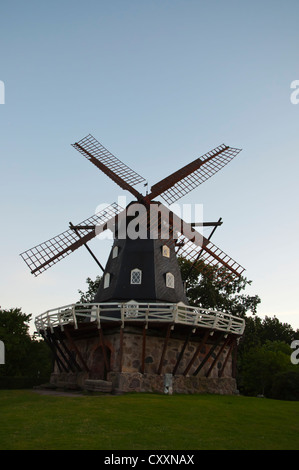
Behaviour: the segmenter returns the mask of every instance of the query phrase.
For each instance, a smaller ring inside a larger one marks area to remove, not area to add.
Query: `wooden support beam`
[[[64,369],[66,372],[70,372],[70,371],[74,372],[74,370],[72,366],[62,350],[58,342],[53,333],[50,336],[51,341],[57,351],[59,351],[60,354],[66,365],[65,365],[62,360],[61,363],[62,364]]]
[[[202,361],[193,374],[193,376],[196,376],[203,367],[211,355],[213,354],[217,347],[219,345],[223,338],[224,337],[220,336],[216,343],[213,345],[205,356]]]
[[[215,358],[209,369],[205,375],[207,377],[209,377],[213,369],[219,358],[221,354],[225,348],[229,343],[231,340],[232,339],[228,336],[225,341],[224,341]]]
[[[89,369],[84,359],[81,354],[81,353],[77,347],[71,336],[70,331],[69,333],[68,329],[65,329],[64,331],[67,337],[67,338],[70,342],[72,347],[76,352],[76,353],[78,356],[86,371],[89,372]]]
[[[119,371],[121,374],[122,370],[123,354],[123,328],[121,325],[120,332],[120,340],[119,357]]]
[[[61,344],[69,359],[69,363],[73,365],[78,372],[81,372],[82,370],[81,368],[74,357],[71,351],[70,351],[65,343],[62,338],[59,338],[60,344]],[[76,370],[72,369],[73,372],[76,372],[74,371]]]
[[[160,375],[162,371],[163,363],[167,347],[168,341],[169,341],[170,333],[172,325],[173,324],[169,324],[167,328],[167,330],[165,338],[162,352],[160,360],[159,368],[158,369],[157,374]]]
[[[106,371],[109,372],[110,370],[110,365],[108,361],[106,348],[102,328],[99,328],[100,344],[102,349],[104,360]]]
[[[67,370],[67,369],[57,354],[55,347],[52,343],[49,338],[47,338],[46,334],[42,333],[41,334],[44,339],[46,343],[49,347],[51,349],[54,360],[57,364],[59,371],[62,372],[63,368],[66,372]]]
[[[192,328],[189,332],[186,338],[183,346],[178,357],[177,361],[173,370],[172,375],[175,375],[179,365],[182,359],[186,348],[190,339],[190,335],[191,337],[193,326]]]
[[[141,366],[141,373],[144,374],[145,366],[145,362],[146,344],[146,333],[147,327],[148,326],[144,325],[143,330],[142,348]]]
[[[220,371],[219,372],[218,377],[221,378],[223,376],[224,370],[230,355],[232,351],[235,346],[236,342],[235,341],[235,339],[231,344],[225,359],[222,367]]]
[[[237,339],[235,339],[233,348],[232,353],[232,377],[235,378],[236,378],[237,374],[237,358],[238,344]]]
[[[186,376],[189,371],[191,367],[195,361],[200,351],[205,344],[210,334],[210,330],[207,330],[204,335],[203,339],[202,340],[199,344],[191,360],[183,373],[184,376]]]

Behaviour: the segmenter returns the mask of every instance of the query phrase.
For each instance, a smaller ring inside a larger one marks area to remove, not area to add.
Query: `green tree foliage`
[[[299,400],[299,373],[298,366],[295,370],[295,366],[292,370],[289,370],[278,373],[274,376],[271,390],[270,391],[270,397],[273,398],[285,400]]]
[[[255,314],[257,310],[257,307],[261,300],[257,295],[253,296],[246,295],[242,292],[251,282],[244,277],[228,282],[228,273],[226,269],[218,270],[215,267],[207,266],[200,260],[194,265],[188,260],[183,257],[178,259],[183,281],[186,287],[186,294],[190,304],[227,312],[244,318],[247,312]]]
[[[283,389],[283,380],[286,380],[285,387],[289,388],[290,377],[296,378],[296,372],[299,373],[298,366],[292,364],[290,359],[292,351],[290,345],[294,339],[299,339],[299,331],[294,331],[290,325],[286,323],[281,323],[275,316],[271,318],[267,316],[263,319],[257,316],[246,317],[246,326],[244,334],[240,340],[238,350],[238,376],[239,388],[243,393],[248,395],[261,394],[270,397],[283,399],[287,392],[280,394]],[[277,380],[277,376],[280,376],[279,382],[274,390],[274,385]],[[291,392],[290,396],[295,396]]]
[[[260,395],[271,396],[271,392],[273,384],[273,380],[276,375],[293,370],[294,366],[292,365],[290,360],[291,350],[290,346],[283,341],[272,341],[266,340],[264,344],[257,346],[250,347],[243,352],[241,366],[241,374],[239,386],[246,394],[255,395],[262,394]]]
[[[89,276],[86,280],[87,285],[88,283],[88,288],[86,292],[79,290],[78,291],[80,295],[79,303],[92,303],[95,296],[99,287],[99,285],[101,280],[101,276],[97,276],[94,282]]]
[[[29,331],[29,323],[31,319],[31,314],[22,313],[21,308],[13,308],[9,309],[0,309],[0,338],[3,342],[5,346],[5,364],[0,366],[0,385],[4,387],[7,381],[5,378],[21,377],[29,379],[31,383],[36,383],[40,380],[42,381],[48,378],[51,371],[52,364],[50,352],[44,341],[39,341],[35,338],[30,336]]]

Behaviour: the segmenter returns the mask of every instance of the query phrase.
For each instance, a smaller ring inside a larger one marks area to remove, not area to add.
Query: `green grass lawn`
[[[156,450],[267,449],[299,449],[299,402],[293,402],[237,396],[203,395],[178,395],[132,394],[117,396],[61,396],[41,395],[33,391],[20,391],[0,390],[0,450],[19,449],[55,449],[152,450]]]

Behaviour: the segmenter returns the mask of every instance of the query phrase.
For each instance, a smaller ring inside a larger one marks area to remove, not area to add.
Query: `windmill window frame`
[[[138,268],[134,268],[131,272],[130,281],[131,285],[141,285],[142,281],[142,271]]]
[[[170,258],[170,249],[167,245],[163,245],[162,248],[162,255],[165,257]]]
[[[173,274],[169,272],[167,272],[165,276],[166,287],[175,289],[175,279]]]
[[[118,246],[114,246],[113,250],[112,251],[112,259],[114,259],[118,257],[119,252],[119,248]]]
[[[103,288],[105,289],[109,287],[110,285],[110,273],[106,273],[104,276],[104,284]]]

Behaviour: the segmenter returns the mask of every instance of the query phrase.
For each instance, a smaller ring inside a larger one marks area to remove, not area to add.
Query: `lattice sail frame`
[[[209,240],[205,239],[201,247],[199,246],[187,238],[183,234],[179,234],[176,244],[177,246],[176,254],[194,263],[196,269],[199,269],[204,272],[208,270],[208,266],[215,268],[217,273],[222,273],[222,280],[226,279],[229,282],[240,278],[245,269],[219,248]],[[203,266],[199,263],[196,267],[196,260],[203,261]],[[223,268],[225,268],[226,272],[223,276]]]
[[[84,138],[71,145],[108,176],[122,188],[129,191],[139,199],[143,197],[133,186],[146,181],[145,179],[121,161],[110,152],[99,142],[90,134]]]
[[[152,193],[148,197],[151,199],[159,195],[166,203],[171,204],[184,196],[204,182],[216,173],[231,161],[235,157],[237,156],[241,149],[233,148],[223,144],[210,151],[156,184],[151,189]]]
[[[37,276],[62,259],[80,247],[100,233],[100,228],[103,227],[116,217],[123,209],[117,203],[113,203],[97,213],[77,225],[89,227],[80,229],[80,238],[74,230],[70,229],[20,254],[23,259],[31,271],[31,273]]]

